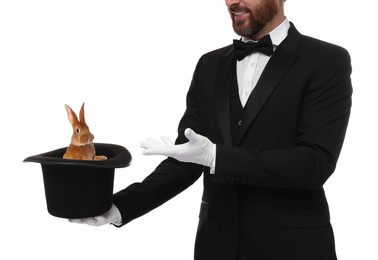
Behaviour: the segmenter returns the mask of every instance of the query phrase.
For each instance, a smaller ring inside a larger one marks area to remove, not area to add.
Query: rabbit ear
[[[77,124],[78,122],[77,116],[76,115],[72,109],[67,105],[65,103],[65,107],[67,112],[68,118],[72,125],[73,124]]]
[[[79,118],[81,123],[85,123],[84,110],[84,101],[83,103],[80,110]]]

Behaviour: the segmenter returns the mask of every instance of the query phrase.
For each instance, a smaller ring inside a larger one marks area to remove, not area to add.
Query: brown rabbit
[[[95,147],[93,142],[94,136],[90,131],[85,121],[84,112],[84,104],[83,102],[80,112],[79,116],[80,122],[72,109],[67,105],[65,105],[66,111],[67,109],[68,118],[72,125],[73,130],[73,134],[71,140],[71,142],[63,156],[64,159],[85,160],[105,160],[108,158],[105,156],[96,156]]]

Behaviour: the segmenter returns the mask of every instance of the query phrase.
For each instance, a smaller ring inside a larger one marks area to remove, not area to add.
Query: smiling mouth
[[[250,14],[249,10],[246,8],[242,8],[238,6],[231,6],[229,9],[230,14],[235,17],[239,17],[246,16]]]
[[[231,11],[232,14],[236,16],[240,16],[243,15],[248,14],[248,11]]]

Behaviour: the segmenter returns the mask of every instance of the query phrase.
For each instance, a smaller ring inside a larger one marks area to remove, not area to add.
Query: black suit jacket
[[[294,260],[336,259],[333,235],[328,207],[323,185],[333,172],[342,146],[350,114],[352,90],[350,77],[351,67],[349,54],[343,48],[302,35],[291,25],[288,36],[276,49],[246,105],[239,136],[233,139],[230,105],[231,88],[235,85],[236,60],[231,45],[203,55],[197,65],[187,97],[187,108],[179,124],[177,143],[186,142],[183,132],[188,126],[217,144],[215,174],[211,175],[208,168],[193,164],[179,162],[171,158],[166,159],[143,182],[132,185],[114,195],[114,202],[122,213],[123,225],[155,208],[179,193],[197,180],[204,170],[204,189],[195,248],[195,260],[289,259]]]

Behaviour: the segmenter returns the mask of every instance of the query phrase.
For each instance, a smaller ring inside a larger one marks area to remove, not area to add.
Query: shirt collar
[[[270,36],[273,44],[275,46],[277,46],[287,37],[289,28],[290,28],[290,24],[287,18],[285,18],[285,20],[278,26],[269,33]],[[251,41],[251,39],[244,37],[242,37],[242,41],[245,42]]]

